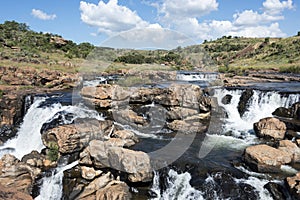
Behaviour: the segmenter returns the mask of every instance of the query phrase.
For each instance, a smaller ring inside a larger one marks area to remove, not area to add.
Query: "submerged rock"
[[[230,104],[233,97],[232,95],[228,94],[227,94],[222,98],[221,102],[225,105]]]
[[[268,190],[273,198],[275,200],[277,200],[288,199],[288,195],[287,197],[286,193],[285,189],[286,190],[283,186],[273,182],[270,182],[265,185],[264,184],[264,188]]]
[[[241,117],[243,116],[246,111],[248,111],[249,103],[250,98],[252,97],[254,93],[252,89],[246,89],[242,94],[239,101],[238,106],[239,107],[237,107]]]
[[[253,125],[254,126],[254,130],[258,137],[263,137],[261,138],[280,140],[284,138],[287,129],[285,123],[276,118],[270,117],[262,119],[261,120]]]
[[[264,144],[260,144],[262,145],[258,145],[247,147],[245,151],[244,158],[247,164],[254,170],[260,172],[269,172],[273,173],[276,172],[280,172],[280,169],[281,165],[287,164],[291,162],[292,161],[291,154],[290,154],[286,152],[269,146]]]

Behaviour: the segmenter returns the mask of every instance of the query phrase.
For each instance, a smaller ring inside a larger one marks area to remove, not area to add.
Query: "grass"
[[[300,74],[300,65],[294,65],[290,66],[283,66],[279,68],[279,72],[284,73],[293,73]]]

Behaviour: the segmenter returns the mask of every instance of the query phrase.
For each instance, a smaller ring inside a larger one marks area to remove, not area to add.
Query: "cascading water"
[[[9,153],[15,156],[20,159],[25,155],[29,153],[34,150],[41,151],[44,147],[41,138],[41,134],[40,132],[43,124],[51,121],[58,116],[57,113],[64,114],[72,114],[72,118],[64,120],[64,124],[69,124],[77,118],[95,118],[99,120],[103,120],[103,118],[95,111],[90,110],[82,105],[74,106],[64,106],[59,103],[54,103],[49,105],[43,106],[43,105],[47,99],[46,97],[35,97],[34,101],[28,110],[19,129],[16,137],[8,141],[1,147],[0,152],[0,157],[7,153]]]
[[[223,188],[220,188],[218,181],[222,177],[222,173],[217,173],[213,175],[208,175],[202,184],[202,189],[198,189],[198,190],[191,186],[190,182],[191,180],[191,175],[187,172],[183,173],[179,173],[171,169],[170,169],[167,175],[168,176],[166,182],[167,188],[163,191],[161,190],[160,183],[160,176],[158,172],[155,172],[152,186],[151,191],[157,196],[151,199],[154,200],[166,200],[181,199],[194,200],[213,199],[217,199],[221,200],[226,199],[232,199],[229,197],[222,197],[223,195],[226,196],[223,192]],[[251,198],[268,200],[272,200],[270,193],[263,186],[268,183],[268,180],[256,178],[257,177],[250,177],[246,179],[244,178],[232,178],[232,184],[239,188],[239,184],[242,188],[247,185],[254,188],[253,192],[248,194]],[[230,194],[233,195],[240,195],[238,194]]]
[[[58,200],[62,198],[63,184],[62,185],[63,177],[63,173],[64,171],[72,168],[78,165],[78,161],[76,161],[68,165],[63,166],[59,166],[55,171],[53,171],[51,176],[43,178],[43,182],[40,191],[40,195],[34,199],[37,200]]]
[[[267,117],[271,117],[276,108],[281,107],[289,107],[300,100],[300,94],[285,94],[283,95],[277,92],[270,92],[255,90],[254,89],[252,97],[248,100],[248,107],[241,118],[238,108],[241,96],[244,90],[239,89],[235,90],[219,89],[215,89],[214,97],[216,97],[218,101],[218,105],[224,108],[227,116],[223,121],[223,131],[208,133],[204,145],[213,146],[218,151],[217,149],[232,149],[232,151],[238,151],[242,152],[246,147],[256,142],[255,138],[257,138],[253,132],[253,123],[257,122],[261,119]],[[155,200],[166,199],[232,199],[225,197],[228,191],[223,191],[223,186],[222,186],[224,179],[220,184],[218,177],[217,179],[218,173],[214,175],[208,174],[207,177],[201,187],[196,189],[191,186],[191,174],[187,172],[181,174],[173,170],[169,170],[169,172],[163,176],[167,176],[167,188],[164,189],[160,184],[159,173],[155,172],[153,183],[151,190],[156,195]],[[232,177],[230,184],[237,188],[251,188],[244,195],[249,198],[262,199],[272,199],[271,194],[263,187],[270,181],[265,178],[270,178],[265,174],[261,174],[253,172],[241,167],[235,168],[245,175],[244,179],[240,177],[238,178]],[[222,99],[227,95],[231,95],[232,98],[228,104],[222,103]],[[295,171],[287,167],[286,171],[292,174]],[[216,124],[211,124],[211,126],[219,126]],[[272,180],[276,182],[278,180]]]
[[[208,82],[216,80],[219,76],[218,73],[211,73],[195,72],[179,72],[176,77],[178,79],[176,80],[187,81],[206,81]]]
[[[202,200],[204,199],[201,192],[195,189],[190,185],[191,175],[187,172],[180,174],[179,174],[175,171],[171,169],[170,169],[168,173],[168,178],[167,183],[168,187],[165,191],[161,192],[160,187],[159,178],[159,174],[155,171],[153,182],[153,187],[152,185],[151,191],[155,193],[158,196],[152,199],[153,200],[171,200],[176,199],[197,200]]]
[[[224,125],[224,132],[228,132],[231,131],[235,136],[239,137],[243,134],[247,134],[253,127],[253,123],[258,122],[261,118],[271,117],[276,108],[281,107],[288,107],[297,102],[300,101],[300,94],[290,94],[282,95],[276,92],[268,92],[253,90],[253,94],[249,101],[249,107],[241,118],[239,111],[237,109],[243,90],[237,90],[215,89],[215,96],[218,100],[218,104],[224,108],[228,116]],[[227,95],[231,95],[232,97],[230,103],[226,105],[222,103],[222,99]]]

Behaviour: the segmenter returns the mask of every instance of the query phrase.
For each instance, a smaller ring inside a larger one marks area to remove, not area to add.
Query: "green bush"
[[[57,143],[53,142],[49,142],[48,147],[49,148],[48,151],[47,156],[49,160],[53,161],[53,162],[58,160],[59,154],[59,148]]]

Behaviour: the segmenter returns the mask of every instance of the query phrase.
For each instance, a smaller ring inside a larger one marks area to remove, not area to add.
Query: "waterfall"
[[[212,73],[196,72],[178,72],[177,77],[176,75],[177,80],[186,81],[206,81],[208,82],[216,80],[219,76],[218,73]]]
[[[60,115],[72,114],[71,119],[65,119],[63,124],[69,124],[73,122],[77,118],[95,118],[99,120],[104,120],[96,111],[90,110],[82,105],[71,106],[73,105],[64,106],[59,103],[55,103],[45,106],[41,106],[47,101],[47,97],[35,97],[33,104],[29,108],[17,133],[16,137],[6,142],[0,149],[0,157],[7,153],[9,153],[15,156],[20,159],[25,155],[29,153],[34,150],[41,151],[44,147],[41,139],[41,135],[40,131],[44,123],[50,122],[56,118]]]
[[[275,91],[269,92],[261,91],[257,90],[253,90],[253,94],[249,100],[248,105],[249,105],[247,110],[241,118],[237,108],[240,98],[244,90],[235,90],[219,89],[215,89],[215,96],[218,100],[218,104],[224,108],[228,116],[225,120],[224,128],[224,132],[232,132],[235,136],[239,137],[248,133],[253,129],[253,123],[258,122],[261,118],[271,117],[276,108],[281,107],[288,107],[297,102],[300,101],[300,94],[290,94],[282,95]],[[225,105],[222,102],[222,98],[226,96],[231,94],[232,98],[229,104]]]
[[[171,169],[168,173],[167,183],[168,187],[165,191],[161,192],[160,190],[159,177],[158,171],[154,173],[153,184],[151,191],[155,193],[158,196],[152,199],[153,200],[171,200],[175,199],[196,200],[202,200],[204,199],[201,192],[197,190],[190,185],[191,175],[187,172],[180,174],[179,174],[175,171]]]
[[[155,172],[152,186],[151,191],[157,196],[151,199],[154,200],[166,200],[181,199],[190,200],[217,199],[221,200],[230,199],[232,198],[224,198],[223,194],[225,197],[227,193],[224,193],[222,186],[220,183],[220,179],[222,176],[222,172],[219,172],[213,175],[208,174],[207,177],[202,184],[201,190],[197,190],[190,185],[191,175],[189,172],[181,173],[176,172],[172,169],[170,169],[167,175],[167,182],[166,184],[167,188],[163,191],[161,190],[160,183],[160,177],[158,172]],[[228,184],[233,184],[235,188],[239,188],[241,189],[236,195],[242,195],[244,196],[247,191],[242,191],[246,184],[251,186],[254,188],[254,192],[256,192],[256,199],[272,200],[273,199],[268,191],[264,187],[269,181],[265,179],[260,179],[253,176],[249,176],[248,178],[242,178],[240,179],[236,178],[232,178]]]
[[[63,179],[64,171],[72,168],[78,165],[78,161],[77,161],[65,166],[61,166],[57,168],[57,169],[53,171],[51,176],[43,178],[43,182],[40,191],[40,195],[34,199],[37,200],[58,200],[62,198],[63,189],[63,185],[62,183]]]

